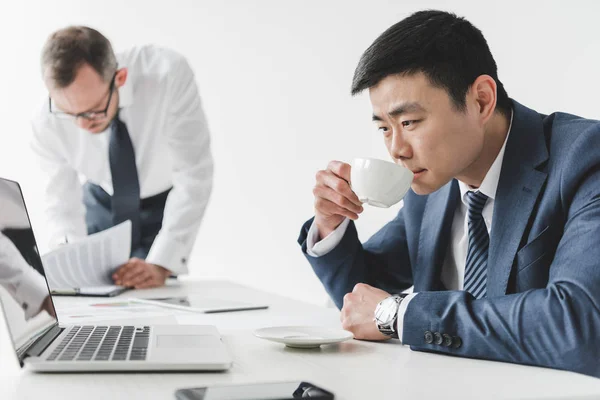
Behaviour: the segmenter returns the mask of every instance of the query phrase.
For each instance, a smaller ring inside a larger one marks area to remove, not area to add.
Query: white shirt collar
[[[479,191],[493,200],[495,199],[497,188],[499,181],[502,165],[506,145],[511,131],[513,119],[513,112],[511,109],[511,117],[509,126],[505,141],[495,160],[488,171],[479,188],[474,189],[469,187],[468,185],[460,181],[458,181],[461,194],[461,199],[466,206],[466,196],[467,192],[472,191]]]
[[[131,75],[131,71],[128,71],[128,76],[126,81],[124,85],[118,88],[119,98],[119,108],[125,108],[131,106],[133,99],[133,78]]]
[[[119,108],[125,108],[130,106],[133,102],[133,91],[135,75],[133,68],[128,67],[125,57],[117,55],[119,68],[126,67],[128,68],[128,73],[127,78],[124,85],[118,88],[119,98]]]

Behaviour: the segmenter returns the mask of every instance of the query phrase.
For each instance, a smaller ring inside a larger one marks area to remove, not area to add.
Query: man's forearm
[[[405,314],[403,328],[403,343],[410,345],[412,349],[438,352],[461,356],[541,366],[579,372],[600,377],[600,367],[597,361],[600,357],[600,342],[594,333],[600,328],[600,315],[597,305],[578,286],[567,283],[556,283],[544,288],[516,294],[475,300],[468,292],[460,291],[421,292],[411,302]],[[428,339],[437,333],[459,339],[460,346],[437,343]]]

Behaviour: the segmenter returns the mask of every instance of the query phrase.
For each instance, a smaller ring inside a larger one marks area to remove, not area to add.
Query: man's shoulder
[[[164,74],[169,72],[185,59],[183,55],[174,50],[167,47],[159,46],[151,44],[136,46],[117,53],[116,55],[119,66],[126,67],[138,72],[153,73],[159,73]]]
[[[543,118],[549,158],[547,168],[550,177],[555,176],[551,179],[559,179],[561,190],[566,191],[576,190],[582,180],[596,174],[600,166],[600,121],[581,117],[567,113],[557,112]]]
[[[555,112],[549,115],[543,117],[545,127],[550,129],[553,136],[555,134],[568,137],[573,139],[583,134],[588,134],[591,132],[600,131],[600,121],[598,120],[586,118],[576,115],[563,112]]]
[[[583,151],[584,154],[588,152],[596,154],[600,157],[600,152],[598,152],[598,145],[600,145],[600,121],[562,112],[556,112],[543,118],[544,129],[551,159],[558,157],[562,158],[579,157]]]

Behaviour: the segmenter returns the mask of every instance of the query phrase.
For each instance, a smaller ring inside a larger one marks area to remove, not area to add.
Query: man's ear
[[[122,87],[125,83],[127,79],[128,73],[128,69],[126,67],[118,69],[115,75],[115,86],[118,88]]]
[[[480,75],[473,83],[471,91],[473,98],[478,107],[477,111],[482,125],[486,123],[491,117],[496,109],[497,95],[497,86],[495,81],[490,75]]]

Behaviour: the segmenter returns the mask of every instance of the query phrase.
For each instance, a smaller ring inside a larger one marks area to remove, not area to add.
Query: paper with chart
[[[162,317],[173,317],[179,315],[190,314],[190,311],[176,310],[147,303],[142,303],[130,298],[125,299],[100,301],[88,304],[78,304],[72,307],[61,308],[59,318],[61,324],[70,324],[93,323],[105,320],[119,320],[117,319],[130,320],[136,318],[142,318],[146,319]]]
[[[42,256],[45,273],[51,290],[60,289],[113,285],[112,274],[118,267],[129,260],[131,244],[131,223],[129,220],[108,229],[88,236],[78,241],[64,245]]]

